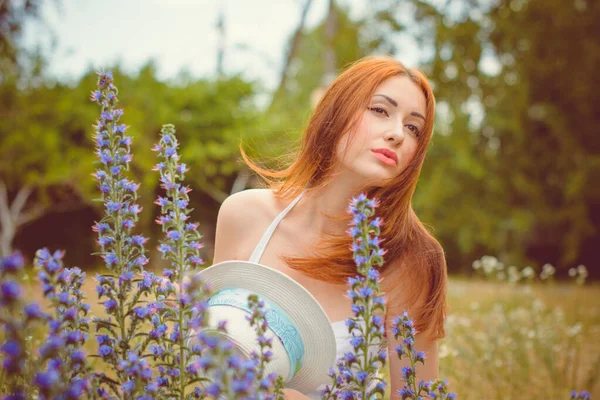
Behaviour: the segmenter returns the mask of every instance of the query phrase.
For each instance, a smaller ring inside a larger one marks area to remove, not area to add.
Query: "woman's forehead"
[[[406,108],[424,115],[426,108],[426,99],[420,87],[407,76],[392,76],[383,81],[375,90],[373,94],[373,99],[380,99],[391,104],[394,107]]]

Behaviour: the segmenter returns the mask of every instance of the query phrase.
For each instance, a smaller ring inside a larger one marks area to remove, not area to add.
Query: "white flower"
[[[533,301],[532,307],[535,312],[541,312],[545,310],[546,308],[546,306],[543,301],[537,298]]]
[[[543,280],[545,280],[549,278],[554,275],[556,270],[552,265],[547,263],[543,265],[541,275],[540,273],[540,278]]]
[[[567,334],[569,337],[573,337],[577,335],[581,332],[582,328],[581,324],[578,322],[576,323],[568,329]]]
[[[440,346],[438,354],[438,357],[441,359],[445,358],[450,355],[450,350],[449,346],[445,343],[441,343]]]
[[[496,268],[498,264],[499,263],[497,258],[493,256],[489,256],[485,255],[487,256],[483,256],[481,260],[484,272],[487,275],[491,274]]]
[[[522,277],[526,279],[529,279],[535,276],[535,270],[530,266],[526,266],[521,272]]]
[[[515,266],[509,266],[507,270],[508,276],[508,281],[511,283],[517,283],[521,278],[519,271],[518,273],[518,268]]]

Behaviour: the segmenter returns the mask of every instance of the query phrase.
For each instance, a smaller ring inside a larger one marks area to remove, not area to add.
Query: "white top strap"
[[[264,233],[254,250],[249,260],[250,262],[259,263],[263,253],[273,233],[278,225],[281,221],[288,213],[299,201],[302,197],[306,190],[305,188],[282,212],[276,216],[267,229]]]

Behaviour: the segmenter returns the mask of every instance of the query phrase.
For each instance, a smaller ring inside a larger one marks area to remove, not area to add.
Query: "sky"
[[[95,70],[119,62],[126,71],[135,72],[150,59],[157,61],[159,79],[173,79],[184,68],[194,77],[215,76],[218,41],[216,25],[220,9],[224,12],[226,28],[224,69],[226,73],[241,73],[245,77],[262,81],[266,88],[275,88],[283,62],[285,47],[300,18],[302,6],[306,0],[101,0],[58,0],[46,0],[42,8],[42,16],[47,26],[33,21],[26,25],[23,38],[26,46],[31,47],[38,44],[50,49],[49,30],[56,36],[56,47],[50,58],[49,75],[65,82],[76,80],[91,67]],[[307,19],[307,28],[313,27],[323,20],[327,12],[328,0],[313,0]],[[337,0],[344,4],[350,4],[351,15],[360,15],[369,0]],[[417,61],[408,54],[401,59],[408,65]],[[247,50],[238,47],[245,45]]]

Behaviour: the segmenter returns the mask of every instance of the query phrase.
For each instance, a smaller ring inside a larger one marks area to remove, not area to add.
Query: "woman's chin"
[[[390,184],[393,180],[394,176],[389,173],[382,173],[382,171],[369,171],[372,173],[366,173],[360,174],[364,180],[364,185],[368,187],[383,187]]]

